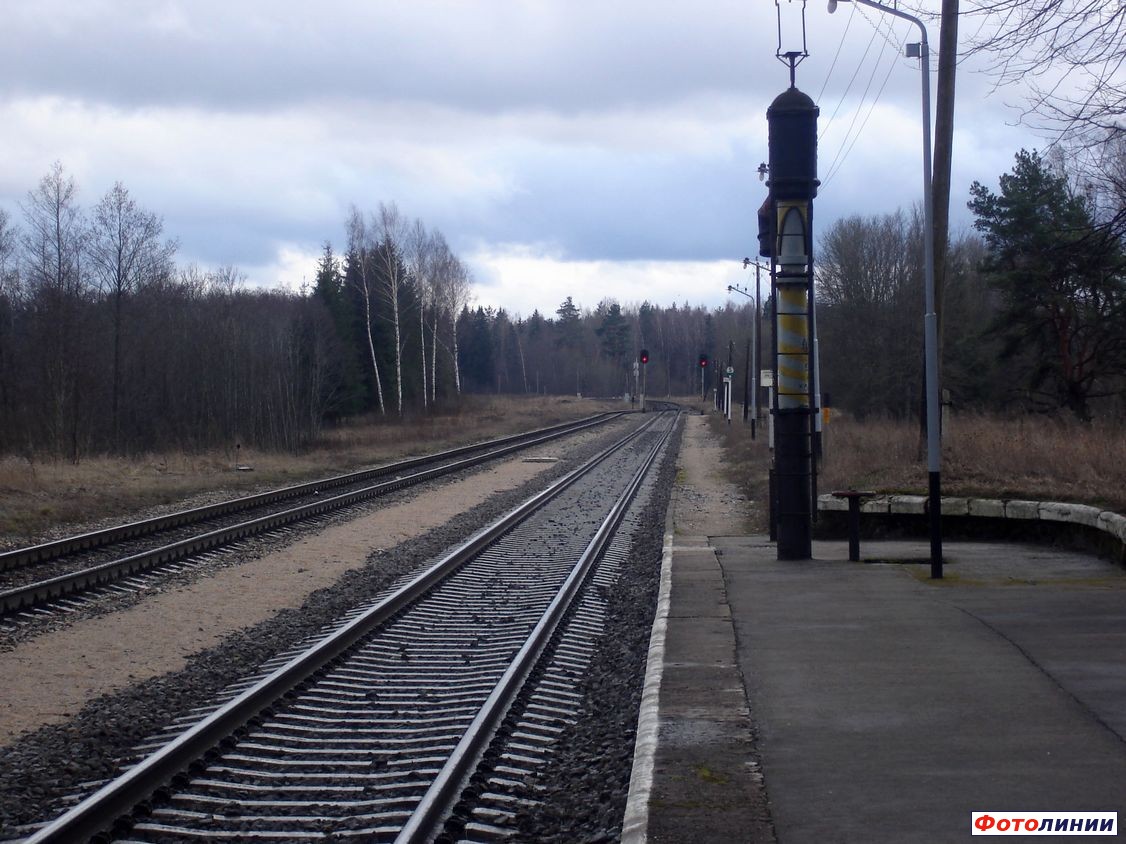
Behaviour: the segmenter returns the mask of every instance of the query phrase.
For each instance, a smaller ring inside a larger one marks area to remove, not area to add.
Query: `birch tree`
[[[437,231],[432,232],[434,251],[430,293],[431,305],[431,353],[430,357],[431,387],[431,401],[436,402],[437,393],[439,329],[443,315],[453,324],[456,333],[456,312],[451,315],[448,291],[457,268],[457,261],[443,235]]]
[[[439,279],[445,252],[449,252],[444,239],[439,232],[427,229],[421,220],[416,220],[408,235],[406,250],[410,275],[416,287],[419,306],[419,339],[421,355],[423,408],[436,400],[436,352],[439,308],[438,299]],[[428,312],[431,317],[431,358],[428,373],[426,333],[426,319]]]
[[[459,397],[461,394],[461,382],[458,351],[458,319],[461,311],[469,305],[471,288],[471,275],[468,269],[460,260],[454,257],[451,262],[450,270],[445,288],[445,305],[450,317],[451,329],[451,354],[454,370],[455,391]]]
[[[349,259],[355,261],[355,268],[351,276],[353,284],[359,296],[363,310],[365,334],[380,413],[386,416],[386,411],[373,334],[373,302],[377,293],[370,234],[362,213],[353,205],[347,224],[348,247]]]
[[[407,278],[403,257],[404,246],[406,241],[407,225],[394,203],[388,204],[381,202],[373,223],[378,244],[376,253],[382,293],[388,307],[393,333],[397,414],[402,417],[402,337],[400,315],[400,303],[401,289]]]

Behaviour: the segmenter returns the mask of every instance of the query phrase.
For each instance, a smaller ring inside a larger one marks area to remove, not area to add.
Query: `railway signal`
[[[641,412],[645,412],[646,408],[645,400],[646,394],[646,383],[647,365],[649,361],[649,353],[647,349],[641,349],[638,357],[639,363],[634,363],[635,375],[635,379],[637,379],[640,402],[640,408]],[[638,370],[640,370],[639,379],[638,376]]]

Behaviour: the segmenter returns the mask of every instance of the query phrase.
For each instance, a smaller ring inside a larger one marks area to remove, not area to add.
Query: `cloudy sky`
[[[311,280],[323,241],[343,247],[343,223],[351,204],[372,211],[384,200],[441,231],[474,272],[476,301],[518,313],[553,312],[565,296],[590,309],[600,301],[722,304],[729,284],[749,281],[740,259],[754,250],[755,211],[765,195],[755,169],[767,157],[765,108],[788,84],[788,71],[776,58],[778,24],[773,0],[645,0],[324,0],[316,4],[282,0],[6,0],[0,30],[0,205],[19,223],[21,201],[56,159],[76,178],[83,204],[90,207],[119,179],[143,206],[163,216],[167,233],[180,239],[179,261],[209,267],[234,263],[256,284],[295,287]],[[820,0],[806,7],[808,58],[798,68],[797,83],[820,107],[818,227],[844,215],[890,212],[921,200],[920,80],[917,60],[902,58],[902,43],[917,40],[915,28],[846,2],[831,17]],[[959,76],[952,209],[954,227],[970,224],[964,208],[972,179],[994,185],[1019,148],[1043,143],[1015,124],[1019,91],[991,92],[990,82],[967,63]],[[783,0],[783,50],[800,49],[799,2]]]

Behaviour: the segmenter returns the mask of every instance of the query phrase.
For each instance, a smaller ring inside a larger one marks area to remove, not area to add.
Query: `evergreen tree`
[[[608,304],[604,309],[600,305],[601,322],[596,332],[601,341],[602,353],[613,362],[620,363],[624,361],[627,355],[630,336],[630,325],[623,315],[619,304],[614,302]]]
[[[1014,381],[1021,381],[1032,403],[1042,408],[1066,407],[1082,420],[1091,419],[1090,399],[1116,392],[1126,371],[1126,278],[1121,244],[1112,234],[1096,225],[1087,198],[1072,191],[1065,175],[1051,171],[1036,152],[1019,151],[1012,172],[1001,176],[999,195],[975,181],[969,206],[976,216],[975,227],[984,234],[990,253],[983,266],[1002,303],[993,330],[1005,340],[1004,353],[1014,365]]]
[[[568,296],[556,311],[558,317],[557,326],[557,344],[561,347],[568,371],[574,372],[575,392],[580,395],[583,391],[583,369],[582,338],[583,330],[580,310],[573,304],[572,297]]]
[[[494,346],[492,335],[492,312],[479,306],[473,313],[464,308],[460,321],[459,332],[464,338],[459,350],[459,354],[462,377],[468,388],[475,391],[490,390],[494,386],[495,374]]]
[[[339,260],[333,251],[331,243],[326,241],[317,267],[312,296],[323,305],[331,321],[335,342],[330,344],[330,353],[335,359],[339,387],[334,399],[326,408],[329,414],[346,416],[361,412],[366,405],[367,395],[358,329],[358,313],[354,296],[350,296]]]
[[[622,388],[627,391],[631,389],[632,380],[631,369],[627,362],[630,345],[630,324],[624,316],[618,303],[604,301],[599,307],[597,314],[602,318],[595,332],[600,340],[602,353],[610,364],[612,382],[608,386],[613,392],[617,392]]]
[[[568,296],[561,304],[557,310],[559,333],[559,344],[571,348],[577,348],[581,342],[581,313],[572,301],[572,297]]]

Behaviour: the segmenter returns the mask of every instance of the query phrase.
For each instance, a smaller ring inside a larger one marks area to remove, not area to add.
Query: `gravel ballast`
[[[15,827],[56,816],[63,807],[59,800],[83,790],[83,785],[110,777],[119,760],[132,757],[132,749],[180,714],[207,703],[217,692],[241,677],[252,674],[262,662],[320,630],[356,604],[373,597],[399,577],[420,567],[522,500],[551,478],[557,477],[604,446],[620,427],[614,426],[567,454],[567,458],[517,489],[497,495],[435,529],[392,548],[373,552],[364,568],[347,573],[334,586],[314,592],[300,609],[282,610],[270,620],[228,636],[220,645],[194,655],[184,670],[160,676],[90,702],[77,716],[62,724],[42,728],[25,735],[0,750],[0,827],[7,836],[21,834]],[[643,665],[653,602],[645,590],[655,592],[665,505],[674,472],[666,461],[659,492],[651,503],[656,563],[647,575],[643,571],[648,553],[638,555],[636,578],[649,581],[615,599],[615,625],[621,616],[623,631],[608,638],[596,661],[602,668],[591,672],[588,693],[592,712],[619,712],[620,694],[630,695],[629,715],[601,729],[632,753],[633,729],[640,689],[640,668],[635,683],[619,683],[613,679],[623,660]],[[608,754],[599,747],[607,738],[574,741],[575,765],[591,768],[583,752],[602,761],[613,755],[621,765],[623,752]],[[569,790],[563,773],[552,787],[564,800]],[[271,542],[292,542],[292,538],[262,540],[263,553]],[[588,824],[590,831],[607,828],[603,822]],[[403,497],[420,496],[420,491],[407,491]],[[625,764],[624,781],[628,787],[629,765]],[[573,750],[570,746],[562,758],[569,759]],[[636,648],[626,641],[639,640]]]

